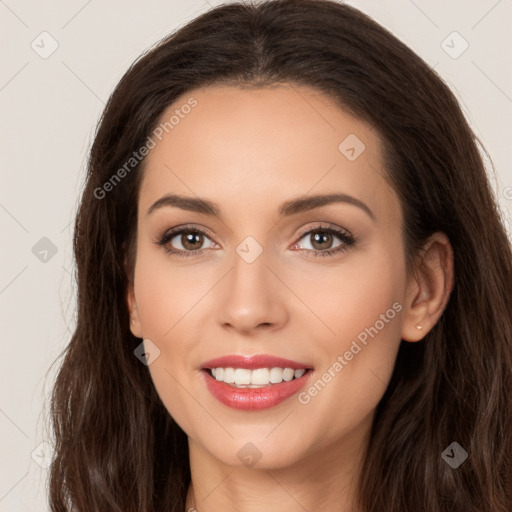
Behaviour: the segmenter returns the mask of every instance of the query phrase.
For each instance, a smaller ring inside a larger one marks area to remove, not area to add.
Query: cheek
[[[396,310],[401,308],[392,305],[401,301],[405,287],[405,274],[403,258],[388,245],[375,243],[371,247],[355,252],[337,265],[327,266],[317,265],[302,269],[295,275],[288,275],[286,279],[293,281],[293,289],[308,307],[312,314],[305,319],[299,319],[317,345],[332,356],[348,349],[351,341],[360,334],[363,341],[365,329],[377,324],[377,328],[383,333],[381,346],[386,344],[384,338],[392,337],[401,331],[400,316]],[[381,314],[385,317],[382,321]],[[317,332],[316,336],[313,327]]]
[[[174,333],[180,329],[182,322],[189,323],[187,315],[193,312],[195,306],[203,295],[207,293],[209,284],[198,267],[189,267],[167,257],[163,250],[145,246],[140,246],[135,271],[135,286],[138,312],[145,338],[164,340],[172,339]]]
[[[195,369],[190,362],[190,352],[201,312],[201,298],[205,296],[213,285],[198,268],[187,268],[174,263],[151,248],[141,246],[137,255],[137,263],[135,271],[135,285],[138,313],[144,339],[148,339],[159,348],[159,355],[148,368],[156,390],[166,408],[184,431],[193,433],[195,423],[193,419],[201,413],[200,407],[196,401],[191,398],[191,381],[194,377]]]
[[[360,269],[351,267],[349,272],[340,272],[338,277],[333,276],[323,302],[315,294],[318,308],[322,302],[323,319],[333,332],[329,335],[316,338],[318,344],[327,355],[325,363],[299,400],[308,412],[304,417],[313,431],[321,431],[326,439],[339,435],[341,430],[345,432],[355,428],[360,421],[374,410],[385,391],[391,377],[400,341],[403,306],[400,302],[405,284],[403,276],[403,263],[400,257],[375,253],[370,257],[362,259]],[[321,421],[329,416],[332,421]]]

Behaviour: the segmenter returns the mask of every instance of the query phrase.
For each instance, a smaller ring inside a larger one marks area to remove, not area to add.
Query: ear
[[[128,284],[127,295],[127,301],[128,307],[130,314],[130,329],[133,335],[138,338],[143,338],[142,329],[136,302],[135,296],[134,283],[130,280]]]
[[[410,277],[408,284],[401,337],[404,341],[415,342],[421,340],[436,323],[442,314],[449,299],[454,283],[453,249],[447,236],[441,232],[436,232],[429,238],[417,259],[414,275]],[[421,326],[421,330],[415,326]]]
[[[123,258],[122,263],[125,274],[128,282],[127,287],[126,298],[128,310],[130,314],[130,329],[133,335],[138,338],[143,338],[142,330],[139,316],[135,297],[134,276],[134,267],[133,248],[125,242],[122,245]]]

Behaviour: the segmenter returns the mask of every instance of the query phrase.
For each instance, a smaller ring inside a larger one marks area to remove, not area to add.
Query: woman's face
[[[363,447],[376,407],[390,379],[404,325],[404,305],[408,292],[402,235],[402,214],[397,196],[384,179],[381,142],[374,129],[343,112],[329,98],[310,88],[286,85],[252,91],[220,86],[196,90],[184,95],[162,115],[162,123],[174,118],[152,138],[156,144],[147,157],[138,205],[138,228],[134,282],[128,298],[133,314],[131,328],[134,335],[142,338],[150,359],[149,370],[163,404],[200,451],[226,464],[281,468],[320,454],[348,453]],[[289,360],[256,359],[247,364],[230,356],[248,357],[262,355]],[[326,202],[312,198],[335,194],[346,196],[346,200]],[[161,199],[171,194],[190,199],[179,207],[175,201]],[[168,235],[160,246],[157,242],[174,228],[186,228],[185,233]],[[214,204],[217,215],[211,213],[200,201]],[[251,381],[258,388],[237,387]],[[220,367],[214,378],[207,368]],[[211,360],[226,356],[228,360],[207,364]]]

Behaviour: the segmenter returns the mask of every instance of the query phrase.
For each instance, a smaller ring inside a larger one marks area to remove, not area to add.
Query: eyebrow
[[[364,211],[371,219],[375,221],[375,216],[371,209],[364,203],[358,199],[349,195],[342,193],[329,194],[301,197],[289,200],[282,204],[278,211],[280,217],[286,217],[334,203],[346,203],[357,207]],[[173,194],[166,194],[153,203],[147,211],[147,215],[162,207],[176,207],[185,210],[212,216],[222,219],[221,210],[216,203],[203,199]]]

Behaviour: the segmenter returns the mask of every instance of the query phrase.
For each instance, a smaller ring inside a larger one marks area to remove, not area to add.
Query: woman
[[[476,143],[454,95],[430,67],[390,33],[353,7],[324,0],[277,0],[255,6],[232,4],[209,10],[157,45],[129,69],[108,101],[91,150],[87,180],[76,221],[74,242],[78,283],[78,322],[53,390],[52,411],[56,456],[50,472],[50,502],[53,511],[313,510],[318,511],[509,511],[512,507],[511,453],[512,383],[511,251]]]

